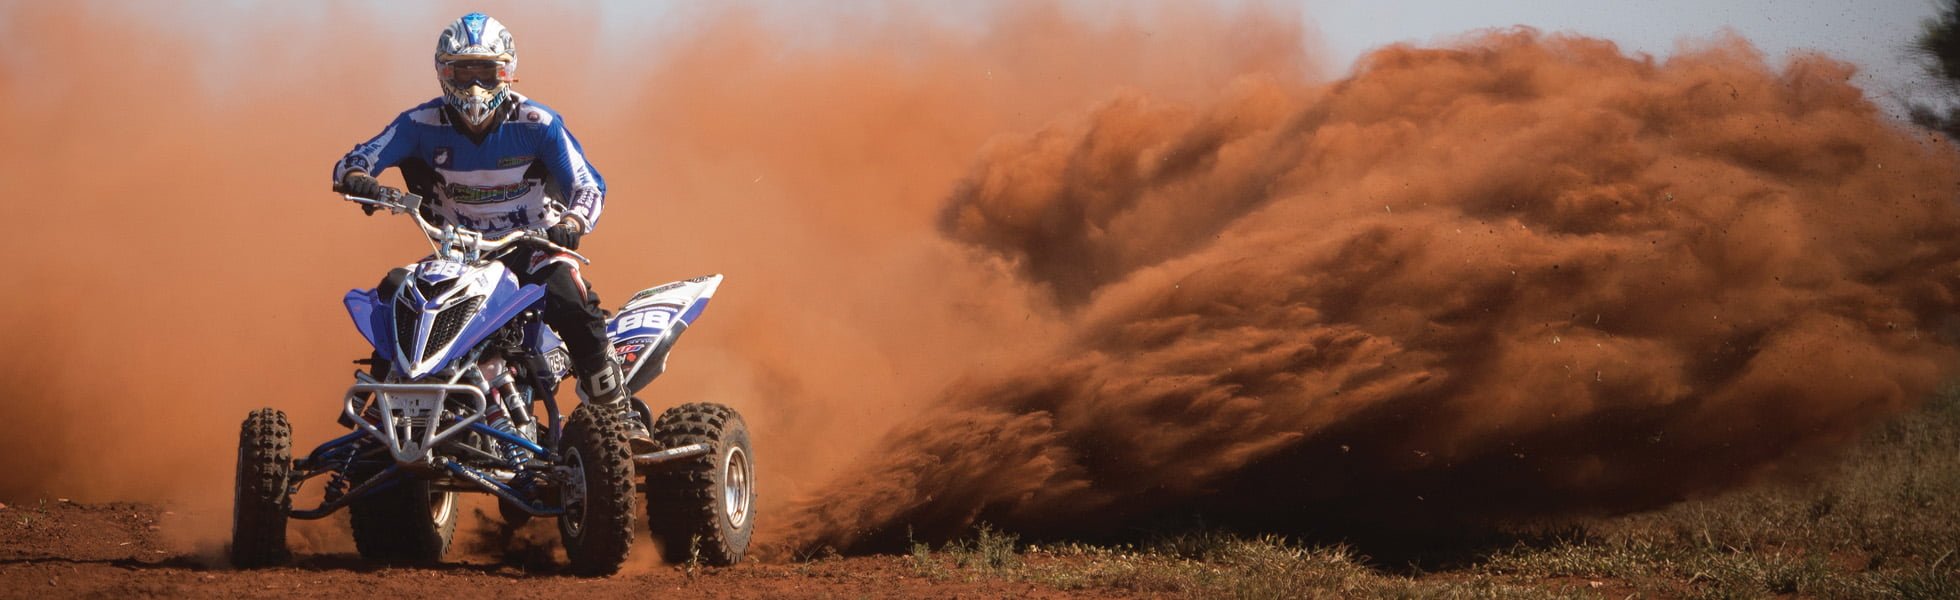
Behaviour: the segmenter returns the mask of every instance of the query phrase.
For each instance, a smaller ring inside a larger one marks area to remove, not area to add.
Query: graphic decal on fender
[[[419,264],[417,276],[426,281],[437,282],[461,276],[465,267],[461,262],[441,261],[432,261]]]
[[[663,292],[678,288],[686,284],[686,282],[675,282],[638,292],[627,301],[629,305],[638,300],[654,296]]]
[[[552,349],[545,354],[548,367],[553,374],[570,372],[571,366],[569,353],[561,347]]]
[[[680,304],[659,303],[625,312],[615,319],[610,328],[613,337],[628,337],[641,332],[657,332],[666,330],[682,308]]]
[[[619,356],[622,364],[629,367],[638,361],[641,353],[649,347],[651,338],[640,337],[616,343],[614,347],[615,354]]]

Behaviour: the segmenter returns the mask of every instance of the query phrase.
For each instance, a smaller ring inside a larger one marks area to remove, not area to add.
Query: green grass
[[[1520,546],[1491,555],[1478,569],[1509,574],[1616,578],[1645,593],[1698,597],[1758,597],[1790,594],[1819,597],[1903,597],[1960,598],[1960,565],[1953,554],[1960,548],[1960,389],[1949,389],[1918,411],[1880,427],[1854,448],[1833,468],[1808,482],[1760,486],[1655,512],[1586,524],[1580,536],[1534,547]]]
[[[1306,545],[1275,536],[1249,537],[1205,529],[1163,537],[1147,543],[1114,546],[1073,544],[1039,547],[1020,543],[1014,536],[982,526],[971,537],[936,548],[914,542],[909,562],[919,576],[936,579],[1025,581],[1062,591],[1105,590],[1138,594],[1220,598],[1418,597],[1422,598],[1669,597],[1714,598],[1816,597],[1827,598],[1960,598],[1960,385],[1933,398],[1923,408],[1877,428],[1830,467],[1804,481],[1762,485],[1653,512],[1577,523],[1544,524],[1513,534],[1514,544],[1484,551],[1437,571],[1376,564],[1345,545]]]

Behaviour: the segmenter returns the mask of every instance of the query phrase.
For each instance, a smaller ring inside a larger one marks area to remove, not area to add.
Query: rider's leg
[[[557,332],[571,356],[580,387],[590,402],[601,405],[624,407],[627,397],[620,368],[612,357],[605,335],[605,321],[597,297],[573,260],[568,257],[554,260],[534,261],[507,261],[522,283],[543,284],[546,292],[543,316],[545,323]]]

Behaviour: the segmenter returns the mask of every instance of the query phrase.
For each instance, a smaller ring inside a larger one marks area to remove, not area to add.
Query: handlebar
[[[408,213],[440,255],[448,247],[455,246],[474,251],[479,256],[501,250],[515,243],[526,242],[537,244],[548,250],[570,255],[584,264],[591,264],[590,260],[575,251],[552,242],[539,232],[527,230],[512,231],[495,238],[484,238],[481,233],[448,225],[438,227],[428,222],[420,210],[424,200],[421,196],[393,188],[382,188],[384,198],[368,198],[346,193],[337,184],[334,189],[346,200],[360,204],[385,209],[393,213]]]

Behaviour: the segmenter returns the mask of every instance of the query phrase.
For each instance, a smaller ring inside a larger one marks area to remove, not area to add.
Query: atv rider
[[[335,191],[366,198],[381,198],[385,191],[373,174],[390,167],[399,167],[410,191],[431,200],[424,215],[492,237],[519,230],[542,230],[551,243],[577,250],[582,236],[591,232],[602,211],[606,184],[556,112],[510,89],[518,57],[509,31],[495,19],[473,11],[450,24],[438,37],[433,61],[443,95],[403,112],[374,138],[353,148],[334,168]],[[522,284],[542,284],[546,291],[543,320],[558,333],[569,350],[587,402],[624,408],[622,377],[606,343],[604,319],[596,295],[582,277],[577,259],[543,248],[520,247],[501,259]],[[382,281],[379,293],[390,298],[409,273],[397,268]]]

